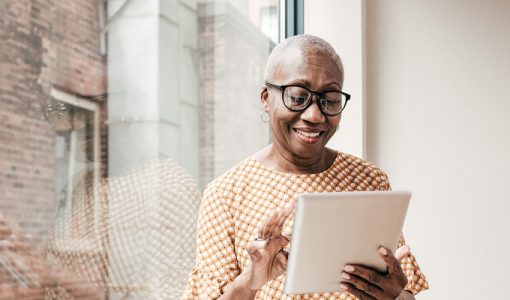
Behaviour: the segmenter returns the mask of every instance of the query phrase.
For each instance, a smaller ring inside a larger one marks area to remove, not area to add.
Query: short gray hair
[[[342,62],[339,56],[329,43],[321,38],[311,35],[298,35],[287,38],[275,47],[269,56],[267,62],[264,77],[264,81],[272,81],[275,75],[278,66],[290,49],[300,49],[305,55],[311,53],[320,53],[325,55],[335,63],[341,72],[343,77],[344,72]]]

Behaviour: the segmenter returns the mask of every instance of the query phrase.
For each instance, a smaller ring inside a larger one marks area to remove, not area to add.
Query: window
[[[59,239],[72,239],[76,237],[87,237],[83,230],[94,227],[95,209],[95,203],[88,203],[84,201],[94,201],[97,197],[97,192],[100,175],[100,169],[89,162],[99,161],[100,149],[99,122],[99,104],[53,88],[50,93],[52,101],[45,109],[44,113],[48,122],[52,125],[56,133],[55,140],[55,182],[56,210],[59,217],[56,221],[56,234]],[[82,218],[78,217],[81,212],[85,214]]]
[[[280,0],[204,1],[85,0],[81,1],[33,1],[29,7],[16,0],[7,0],[0,3],[4,26],[0,25],[0,33],[5,39],[0,48],[4,73],[0,81],[0,240],[12,241],[23,239],[32,246],[28,250],[41,265],[31,264],[24,251],[0,252],[0,278],[9,278],[0,293],[14,293],[14,299],[31,288],[35,300],[44,297],[88,297],[148,299],[161,298],[176,299],[181,294],[194,261],[195,225],[201,193],[206,185],[235,164],[269,143],[269,128],[260,119],[261,106],[259,96],[266,59],[280,38]],[[57,289],[36,279],[57,276],[62,279]],[[29,267],[22,270],[17,267],[23,264]]]

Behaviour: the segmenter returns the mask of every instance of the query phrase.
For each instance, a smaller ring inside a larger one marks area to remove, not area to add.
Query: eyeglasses
[[[312,100],[314,95],[318,96],[317,102],[320,110],[324,115],[333,116],[340,114],[344,109],[351,96],[347,93],[335,91],[329,91],[319,92],[311,91],[305,87],[294,85],[277,85],[267,82],[266,81],[266,86],[280,90],[282,94],[282,100],[287,109],[296,112],[300,112],[306,110],[313,102]]]

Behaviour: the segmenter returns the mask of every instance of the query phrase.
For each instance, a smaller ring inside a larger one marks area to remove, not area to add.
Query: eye
[[[323,94],[321,98],[321,101],[325,103],[323,104],[330,105],[338,105],[342,103],[343,102],[343,98],[342,94],[335,92],[328,92],[324,94]]]
[[[306,96],[298,96],[292,95],[290,96],[291,104],[294,105],[301,105],[305,103],[306,101]]]
[[[334,106],[338,106],[340,103],[340,101],[336,100],[329,99],[325,98],[321,98],[320,101],[323,106],[330,106],[330,107]]]

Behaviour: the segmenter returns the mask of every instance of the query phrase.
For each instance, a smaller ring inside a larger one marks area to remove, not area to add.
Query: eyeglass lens
[[[312,99],[312,93],[306,89],[301,87],[295,86],[288,86],[285,90],[283,97],[284,99],[284,103],[289,109],[297,111],[304,109]],[[318,101],[319,105],[324,113],[333,115],[341,112],[346,102],[346,97],[342,93],[336,92],[327,92],[322,94]]]

